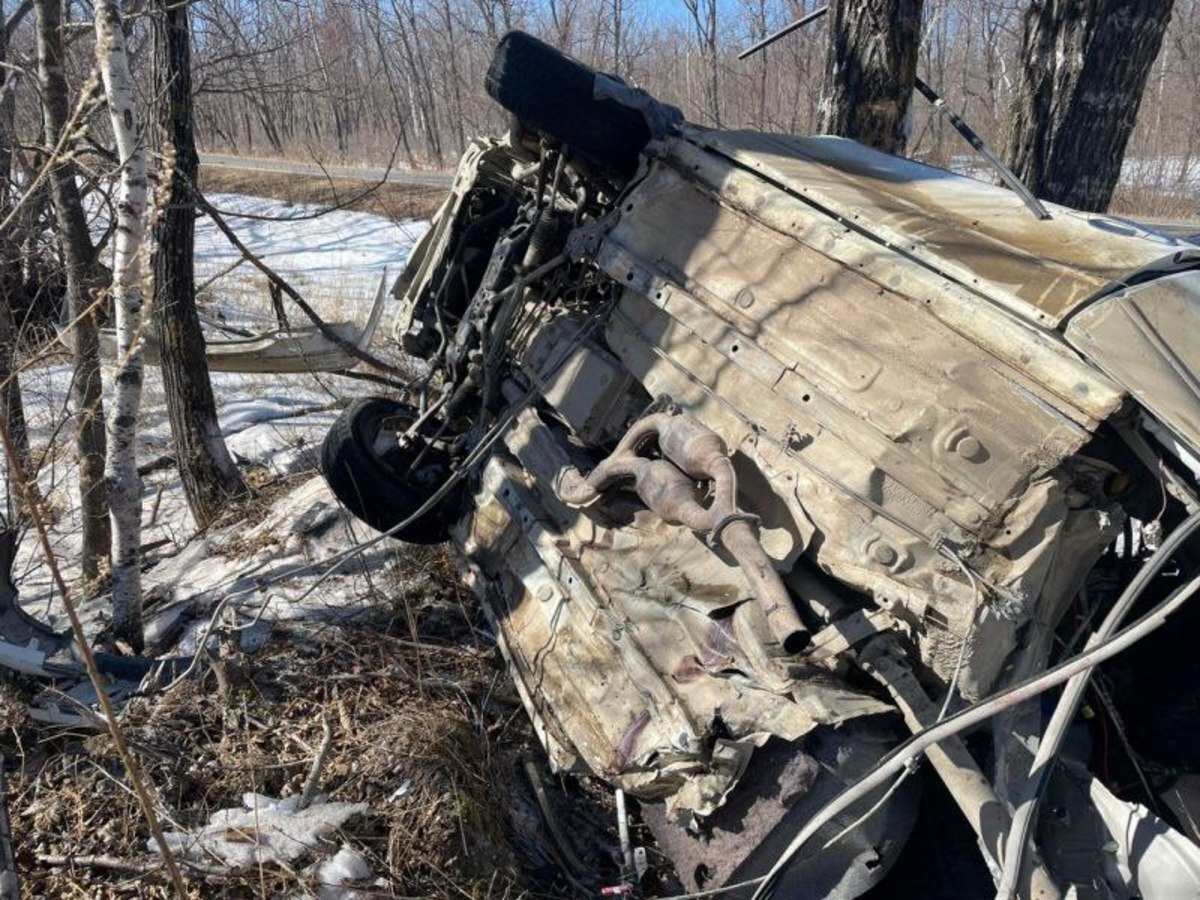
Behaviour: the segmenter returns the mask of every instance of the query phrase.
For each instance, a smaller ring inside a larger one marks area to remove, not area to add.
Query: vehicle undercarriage
[[[500,42],[487,89],[515,118],[507,136],[475,140],[462,159],[451,195],[393,291],[403,305],[398,341],[426,367],[406,402],[372,397],[348,408],[325,444],[324,471],[337,496],[364,521],[405,541],[453,540],[554,769],[596,775],[634,798],[687,892],[750,882],[728,896],[857,897],[883,882],[920,817],[920,780],[910,776],[924,758],[970,826],[1000,897],[1180,897],[1200,892],[1197,828],[1196,665],[1152,654],[1187,655],[1188,598],[1196,586],[1197,473],[1200,469],[1200,250],[1122,222],[1059,208],[1038,222],[1011,192],[840,140],[706,130],[683,122],[678,112],[517,32]],[[1128,621],[1163,608],[1178,622],[1085,679]],[[1131,789],[1114,793],[1096,763],[1132,777]],[[1062,690],[1074,660],[1083,674]]]

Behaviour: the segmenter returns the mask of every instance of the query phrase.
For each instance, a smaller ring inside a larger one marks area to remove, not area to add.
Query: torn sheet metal
[[[781,660],[769,658],[762,647],[765,623],[738,566],[719,560],[692,532],[641,517],[615,531],[609,523],[584,511],[546,508],[531,476],[515,463],[494,458],[485,468],[474,514],[460,538],[474,569],[474,583],[491,608],[530,713],[540,720],[553,759],[562,767],[581,767],[603,776],[637,797],[665,799],[672,820],[687,821],[717,810],[742,775],[752,750],[773,736],[793,742],[818,727],[886,711],[887,706],[840,683],[828,674],[804,672],[803,683]]]

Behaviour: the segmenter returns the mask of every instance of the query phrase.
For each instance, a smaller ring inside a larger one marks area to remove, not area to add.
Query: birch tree
[[[139,126],[135,102],[135,85],[130,70],[120,15],[114,0],[98,0],[95,6],[96,54],[121,167],[117,203],[118,218],[114,251],[113,291],[116,314],[117,357],[110,408],[106,478],[113,531],[112,625],[114,637],[128,642],[138,653],[143,648],[140,570],[140,538],[142,503],[142,481],[137,468],[135,439],[142,392],[143,366],[141,347],[144,328],[141,257],[147,190],[146,152]]]

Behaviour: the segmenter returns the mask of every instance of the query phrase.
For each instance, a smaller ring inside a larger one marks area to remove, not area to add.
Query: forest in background
[[[805,135],[819,130],[828,25],[818,21],[744,61],[737,52],[822,4],[822,0],[458,0],[206,0],[192,4],[194,94],[198,144],[205,151],[343,162],[451,169],[468,138],[504,128],[504,113],[483,92],[483,76],[497,39],[513,27],[529,31],[591,65],[607,70],[680,107],[691,122]],[[1176,217],[1193,215],[1200,200],[1200,0],[1178,0],[1146,87],[1113,210]],[[993,148],[1003,148],[1018,94],[1022,21],[1027,4],[1018,0],[927,0],[924,5],[918,72]],[[973,166],[970,148],[919,95],[913,100],[908,155],[940,165]],[[135,16],[130,43],[134,71],[149,91],[148,35]],[[90,51],[80,46],[67,81],[78,87],[91,65]],[[33,54],[33,30],[28,22],[14,30],[12,50]],[[38,122],[37,96],[23,91],[17,121]]]

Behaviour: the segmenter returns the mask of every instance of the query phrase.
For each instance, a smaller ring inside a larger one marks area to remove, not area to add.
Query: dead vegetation
[[[248,792],[269,797],[296,797],[316,770],[315,789],[330,802],[366,803],[368,811],[349,820],[316,857],[347,846],[368,862],[374,879],[339,897],[531,897],[564,895],[551,861],[556,854],[524,764],[533,760],[591,878],[614,880],[615,820],[609,808],[574,783],[551,784],[542,754],[494,648],[475,620],[475,604],[457,594],[446,554],[438,549],[396,568],[405,574],[394,584],[379,584],[380,601],[370,618],[352,624],[279,626],[257,653],[225,652],[207,665],[208,672],[165,691],[151,690],[127,703],[121,716],[124,732],[159,800],[165,829],[184,832],[205,825],[213,811],[239,807]],[[9,738],[11,812],[17,841],[17,859],[28,897],[167,897],[171,889],[155,855],[147,851],[147,831],[107,734],[74,728],[38,727],[23,717],[23,687],[11,682],[0,696]],[[193,860],[184,870],[192,897],[322,897],[317,876],[303,856],[294,867],[267,865],[232,871],[212,861]],[[322,764],[314,765],[327,729],[331,739]]]
[[[202,168],[200,188],[207,193],[235,193],[327,207],[332,206],[379,215],[394,221],[430,218],[445,197],[445,189],[388,182],[378,183],[219,166],[206,165]]]
[[[1151,222],[1165,222],[1181,226],[1194,226],[1195,233],[1200,233],[1200,211],[1195,198],[1185,188],[1174,192],[1151,186],[1131,185],[1119,185],[1108,210],[1110,214],[1146,219]]]

